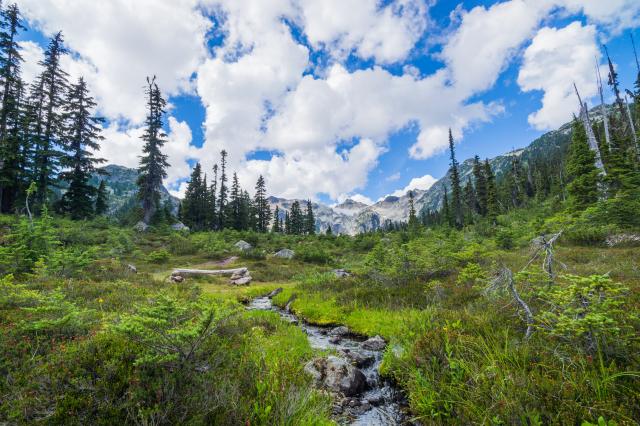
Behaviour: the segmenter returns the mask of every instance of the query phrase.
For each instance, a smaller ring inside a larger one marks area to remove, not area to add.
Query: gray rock
[[[183,222],[178,222],[171,225],[171,229],[175,231],[189,231],[189,227],[182,223]]]
[[[277,252],[274,256],[277,257],[287,259],[291,259],[294,257],[295,253],[293,250],[287,249],[286,248]]]
[[[345,349],[339,352],[353,364],[360,368],[364,368],[370,366],[375,361],[375,357],[371,354],[367,354],[359,352],[352,351],[348,349]]]
[[[339,344],[342,339],[342,337],[336,335],[329,338],[329,342],[333,344]]]
[[[241,240],[234,244],[235,245],[233,246],[242,251],[246,251],[251,249],[253,248],[251,244],[250,244],[245,241]]]
[[[184,279],[182,276],[178,275],[172,275],[170,279],[171,279],[172,282],[181,283],[185,280]]]
[[[333,328],[329,333],[330,335],[335,336],[344,336],[350,334],[350,330],[345,326],[340,326]]]
[[[231,284],[239,286],[242,285],[247,285],[252,281],[252,277],[248,274],[238,278],[237,279],[233,279],[231,280]]]
[[[130,264],[129,265],[128,263],[127,268],[129,271],[129,272],[133,273],[137,273],[137,269],[134,265]]]
[[[340,278],[345,278],[351,276],[351,274],[345,270],[343,269],[336,269],[331,272],[337,277]]]
[[[149,225],[142,221],[140,221],[134,225],[133,229],[138,232],[144,232],[148,230]]]
[[[326,358],[317,358],[308,362],[303,369],[313,377],[318,386],[322,386],[334,392],[339,392],[347,396],[354,396],[367,389],[366,378],[360,370],[353,366],[344,359],[334,356],[329,356]]]
[[[367,340],[361,343],[361,347],[366,350],[379,351],[383,350],[386,346],[386,343],[382,337],[378,335],[374,337],[370,338]]]

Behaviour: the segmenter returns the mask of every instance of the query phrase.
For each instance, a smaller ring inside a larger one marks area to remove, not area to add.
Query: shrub
[[[167,250],[163,249],[159,249],[161,250],[156,250],[151,252],[147,254],[147,261],[159,264],[164,263],[168,261],[170,257],[170,253]]]
[[[513,232],[506,228],[500,228],[496,233],[495,239],[498,247],[502,249],[507,250],[513,249],[515,245],[514,240]]]
[[[299,248],[295,251],[295,257],[303,261],[304,262],[320,264],[329,264],[333,262],[333,259],[329,252],[321,248],[317,248],[312,246],[307,246]]]

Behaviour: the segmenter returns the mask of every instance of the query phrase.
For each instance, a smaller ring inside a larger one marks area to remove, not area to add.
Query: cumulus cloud
[[[541,109],[529,115],[529,123],[537,129],[542,130],[556,128],[569,120],[579,107],[573,85],[574,81],[583,97],[587,99],[597,94],[594,72],[595,62],[601,55],[596,42],[596,28],[592,25],[583,26],[580,22],[576,21],[563,28],[551,28],[547,27],[540,29],[524,53],[524,60],[518,76],[518,84],[523,91],[541,90],[544,92]]]
[[[425,191],[429,189],[435,183],[439,180],[428,174],[420,177],[413,178],[407,186],[401,189],[396,190],[392,193],[380,198],[382,200],[389,196],[393,196],[400,197],[406,195],[409,191],[416,190],[421,190]]]

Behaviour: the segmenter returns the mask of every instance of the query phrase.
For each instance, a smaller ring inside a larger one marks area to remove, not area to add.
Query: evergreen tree
[[[279,208],[276,204],[273,215],[274,218],[272,226],[272,229],[271,229],[273,233],[281,233],[282,231],[281,227],[280,218],[279,219],[280,213]]]
[[[310,235],[314,235],[316,231],[316,225],[313,210],[312,204],[309,199],[306,204],[306,209],[304,221],[304,233]]]
[[[108,209],[108,195],[106,189],[106,185],[104,180],[101,180],[97,190],[95,205],[95,215],[100,216],[106,214]]]
[[[256,212],[256,230],[263,233],[269,231],[269,224],[271,220],[271,211],[266,193],[266,184],[262,175],[260,175],[256,184],[255,189],[254,205]]]
[[[230,191],[229,202],[227,209],[228,226],[236,230],[242,230],[242,219],[241,214],[242,192],[240,187],[238,178],[236,173],[234,172],[232,180],[232,185]]]
[[[209,229],[216,229],[218,225],[217,210],[217,192],[218,170],[218,165],[214,163],[213,170],[213,177],[211,185],[209,189],[208,204],[207,210],[208,226]]]
[[[475,155],[473,162],[473,174],[475,182],[475,193],[476,201],[475,210],[479,215],[484,216],[486,215],[487,207],[487,181],[483,166],[480,160],[479,156]]]
[[[572,179],[567,186],[567,190],[569,194],[569,201],[571,209],[575,212],[580,212],[590,205],[595,204],[598,200],[598,180],[599,172],[595,165],[595,153],[590,149],[583,124],[574,117],[572,133],[572,140],[570,145],[566,168],[568,174]]]
[[[448,189],[446,185],[444,187],[443,204],[441,212],[442,223],[448,226],[452,226],[454,221],[449,200]]]
[[[414,201],[414,196],[413,191],[409,191],[409,209],[408,226],[411,231],[416,231],[419,226],[418,218],[417,218]]]
[[[166,135],[163,130],[163,115],[165,111],[166,102],[163,98],[154,78],[152,79],[147,78],[148,86],[146,90],[148,111],[145,123],[145,129],[142,139],[145,143],[140,161],[138,183],[138,197],[142,204],[144,214],[143,221],[149,223],[153,215],[159,207],[160,193],[163,179],[167,177],[166,170],[169,166],[166,155],[160,152],[166,141]]]
[[[461,228],[463,224],[462,192],[458,164],[455,155],[454,143],[451,130],[449,128],[449,138],[450,160],[451,179],[452,195],[451,206],[454,224],[457,228]]]
[[[487,187],[487,194],[486,215],[492,223],[495,223],[498,213],[498,209],[497,188],[496,183],[495,176],[492,169],[488,159],[486,159],[484,163],[484,174],[486,179]]]
[[[330,224],[329,224],[326,231],[326,235],[329,236],[333,235],[332,228]]]
[[[0,11],[0,81],[2,81],[2,95],[0,115],[0,212],[8,212],[12,210],[19,190],[19,177],[22,172],[19,159],[22,142],[14,130],[20,127],[21,115],[20,107],[23,90],[23,84],[20,74],[20,68],[23,60],[17,38],[19,30],[25,30],[17,5],[13,4],[4,10]]]
[[[283,229],[284,229],[285,234],[292,234],[291,221],[290,215],[288,211],[285,211],[284,225]]]
[[[201,213],[199,210],[201,206],[199,198],[202,191],[202,172],[200,163],[196,163],[190,177],[182,204],[182,209],[181,213],[183,222],[193,230],[202,230],[202,224],[200,220]]]
[[[218,202],[218,229],[220,230],[224,229],[227,220],[226,216],[227,212],[227,189],[226,162],[227,154],[226,150],[222,150],[220,154],[221,154],[220,172],[220,184]]]
[[[65,131],[65,147],[68,154],[63,156],[60,163],[66,170],[59,175],[61,179],[68,182],[69,186],[62,200],[63,211],[68,212],[73,219],[86,219],[94,214],[93,200],[96,190],[89,182],[91,176],[96,170],[96,165],[105,162],[106,160],[94,157],[92,151],[99,150],[99,142],[105,139],[100,135],[101,129],[99,125],[104,119],[92,115],[92,111],[95,107],[96,103],[89,93],[86,83],[82,77],[70,89],[65,107],[66,126]]]
[[[303,234],[304,230],[304,220],[300,205],[297,200],[292,203],[291,208],[289,214],[289,218],[290,224],[289,226],[291,234],[298,235]]]
[[[68,53],[63,44],[63,34],[59,32],[52,38],[44,55],[44,60],[39,63],[44,69],[32,87],[31,99],[36,109],[36,119],[32,131],[32,142],[35,150],[34,167],[34,178],[37,186],[36,203],[41,206],[46,202],[49,188],[55,181],[59,166],[59,160],[63,156],[64,124],[64,114],[62,108],[64,104],[68,86],[68,74],[62,70],[60,64],[62,56]]]
[[[241,193],[239,215],[240,222],[239,225],[239,229],[242,230],[256,229],[257,224],[256,221],[256,210],[251,198],[249,194],[245,189]]]
[[[469,176],[465,185],[463,189],[464,207],[465,213],[465,223],[473,223],[473,216],[476,211],[478,205],[474,188],[470,176]]]

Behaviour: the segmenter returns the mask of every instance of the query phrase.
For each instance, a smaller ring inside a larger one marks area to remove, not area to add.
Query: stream
[[[345,398],[336,402],[334,406],[334,414],[341,424],[358,425],[400,425],[407,424],[408,420],[402,410],[404,404],[402,393],[398,390],[388,381],[381,378],[378,372],[382,360],[383,350],[367,350],[362,348],[361,343],[366,339],[350,334],[342,335],[338,338],[332,334],[332,328],[311,325],[298,320],[296,316],[280,308],[273,306],[270,298],[266,296],[253,299],[247,309],[258,310],[270,310],[278,313],[284,320],[298,325],[306,334],[312,348],[320,350],[333,350],[337,352],[339,357],[359,360],[360,369],[366,378],[367,384],[366,390],[354,396]]]

